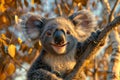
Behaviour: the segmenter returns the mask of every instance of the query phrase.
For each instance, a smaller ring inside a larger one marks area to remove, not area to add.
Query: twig
[[[110,14],[111,9],[109,4],[108,0],[101,0],[105,7],[104,7],[108,14]]]
[[[78,62],[71,73],[64,79],[66,80],[71,80],[75,77],[76,73],[77,75],[80,71],[81,73],[84,67],[95,55],[96,53],[97,55],[97,51],[100,47],[100,44],[104,41],[108,33],[115,27],[119,25],[120,25],[120,16],[117,17],[103,29],[98,37],[96,41],[98,42],[96,44],[93,42],[90,43],[86,49],[84,53],[83,51],[83,55],[80,56],[82,57],[80,57]]]
[[[70,12],[70,9],[67,3],[68,2],[66,2],[63,0],[61,0],[64,5],[69,12]]]
[[[112,9],[109,16],[109,21],[110,23],[113,19],[114,15],[114,13],[118,5],[120,0],[116,0],[116,1],[113,8]]]
[[[59,16],[62,16],[63,14],[60,4],[57,3],[57,0],[55,0],[55,3],[57,7],[59,12]]]
[[[19,61],[17,61],[13,58],[10,56],[11,55],[7,53],[7,54],[14,63],[15,61],[15,65],[16,63],[19,67],[23,68],[27,73],[28,70],[22,66],[22,65],[17,62]]]
[[[119,79],[119,66],[120,68],[119,63],[120,65],[119,61],[118,63],[120,55],[119,48],[120,45],[119,40],[119,35],[116,29],[118,28],[115,29],[114,27],[114,29],[109,36],[110,40],[112,44],[112,52],[109,65],[108,70],[107,80],[114,80],[112,79],[117,80]],[[114,14],[116,9],[118,5],[120,0],[116,0],[116,1],[113,7],[109,16],[109,22],[111,22],[114,18]]]

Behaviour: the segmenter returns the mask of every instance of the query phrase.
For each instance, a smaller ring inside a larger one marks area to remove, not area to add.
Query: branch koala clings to
[[[60,17],[49,19],[39,16],[41,15],[30,14],[26,14],[21,17],[22,20],[21,23],[20,23],[26,36],[33,41],[38,40],[40,40],[43,47],[40,54],[36,60],[34,62],[29,70],[27,74],[27,79],[30,80],[64,80],[64,79],[70,72],[73,69],[77,62],[77,60],[82,53],[80,52],[84,51],[89,43],[90,40],[94,40],[97,36],[98,34],[96,33],[92,33],[94,30],[96,27],[97,26],[95,18],[93,15],[93,14],[86,10],[82,10],[76,13],[75,13],[67,18],[61,17]],[[91,36],[91,32],[92,34]]]

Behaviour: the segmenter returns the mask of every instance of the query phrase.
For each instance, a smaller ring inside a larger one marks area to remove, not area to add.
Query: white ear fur
[[[20,17],[22,18],[18,19],[21,21],[19,21],[22,28],[24,34],[27,39],[31,40],[35,40],[39,39],[41,32],[41,30],[43,26],[41,25],[45,22],[43,22],[43,17],[42,17],[38,15],[36,15],[32,13],[27,13],[29,14],[26,14]]]
[[[97,26],[97,22],[95,16],[93,15],[94,14],[87,10],[82,10],[73,14],[69,17],[71,21],[72,21],[75,26],[75,29],[78,35],[78,39],[79,41],[83,41],[90,36],[91,32],[95,31],[95,29]]]

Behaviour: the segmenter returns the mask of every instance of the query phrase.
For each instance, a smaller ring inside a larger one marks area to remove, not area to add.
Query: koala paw
[[[101,32],[100,30],[95,31],[97,32],[92,32],[90,38],[89,36],[88,40],[96,44],[98,43],[97,39],[99,35]]]

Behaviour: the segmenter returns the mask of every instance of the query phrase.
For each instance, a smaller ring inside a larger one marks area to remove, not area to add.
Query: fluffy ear
[[[24,15],[21,17],[21,22],[20,22],[23,32],[25,36],[26,37],[30,39],[31,40],[35,40],[39,39],[40,36],[42,32],[46,19],[40,16],[33,14],[29,13]]]
[[[95,18],[95,16],[93,16],[93,15],[90,11],[86,10],[82,10],[78,12],[71,15],[69,18],[75,26],[75,29],[78,35],[78,40],[80,41],[84,41],[87,37],[88,39],[88,35],[89,37],[92,31],[93,32],[97,26],[97,22]]]

